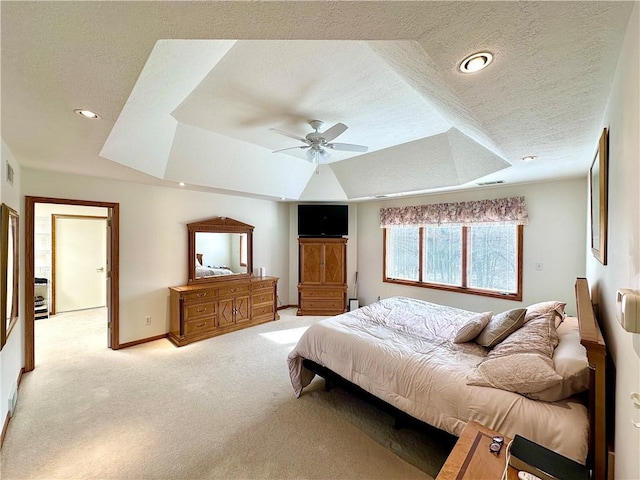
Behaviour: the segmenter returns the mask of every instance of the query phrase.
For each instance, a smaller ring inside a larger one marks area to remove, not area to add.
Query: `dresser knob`
[[[202,327],[206,325],[206,322],[205,322],[195,325],[199,328]]]
[[[200,292],[202,293],[197,293],[196,295],[197,297],[201,297],[206,296],[206,292]]]
[[[197,309],[197,312],[200,313],[205,312],[207,310],[206,306],[205,308],[201,308]]]

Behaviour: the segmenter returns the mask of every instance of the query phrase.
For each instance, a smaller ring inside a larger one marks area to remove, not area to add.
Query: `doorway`
[[[52,204],[78,206],[101,207],[105,208],[107,212],[105,223],[106,229],[106,240],[105,251],[106,255],[105,280],[108,331],[107,338],[108,347],[112,349],[119,348],[119,225],[119,203],[106,202],[26,196],[25,201],[25,326],[25,372],[35,369],[35,288],[34,283],[35,273],[35,212],[37,204]]]

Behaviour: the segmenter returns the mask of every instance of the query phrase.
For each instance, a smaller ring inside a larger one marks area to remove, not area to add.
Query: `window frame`
[[[392,227],[383,227],[383,269],[382,274],[384,283],[391,283],[400,285],[440,290],[517,301],[522,301],[523,257],[523,225],[516,225],[517,277],[517,291],[505,293],[466,286],[468,278],[467,263],[469,230],[474,227],[462,226],[462,260],[461,264],[462,274],[462,286],[435,283],[423,281],[424,270],[423,254],[424,256],[424,242],[425,226],[419,226],[419,236],[418,281],[387,278],[387,229]]]

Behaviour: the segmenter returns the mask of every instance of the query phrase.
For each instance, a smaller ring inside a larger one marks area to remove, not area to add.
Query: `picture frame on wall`
[[[591,229],[591,249],[595,258],[605,266],[607,263],[607,242],[608,204],[608,129],[604,128],[598,143],[598,148],[590,168],[589,180]]]

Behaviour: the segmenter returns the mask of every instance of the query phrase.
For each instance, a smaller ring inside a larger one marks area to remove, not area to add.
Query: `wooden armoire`
[[[302,237],[298,239],[299,249],[298,315],[335,315],[346,312],[347,300],[347,238],[310,238]]]

